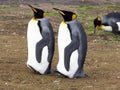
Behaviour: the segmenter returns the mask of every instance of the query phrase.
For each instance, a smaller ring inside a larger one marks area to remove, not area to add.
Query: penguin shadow
[[[29,66],[30,69],[29,69],[31,73],[32,73],[38,75],[48,75],[52,77],[52,76],[55,77],[63,79],[67,78],[65,79],[75,79],[84,78],[88,78],[90,77],[86,74],[85,73],[85,77],[80,77],[70,78],[67,76],[66,76],[55,69],[52,69],[49,73],[43,74],[40,73],[33,68],[34,67]],[[31,72],[31,71],[32,71],[33,72]]]
[[[86,73],[84,77],[80,77],[70,78],[67,76],[63,74],[56,70],[55,69],[53,73],[50,73],[54,75],[52,76],[55,76],[59,78],[66,79],[64,78],[69,79],[76,79],[85,78],[89,78],[89,77]]]
[[[27,66],[31,69],[28,69],[34,73],[34,74],[38,74],[43,75],[41,74],[32,67],[29,65]]]

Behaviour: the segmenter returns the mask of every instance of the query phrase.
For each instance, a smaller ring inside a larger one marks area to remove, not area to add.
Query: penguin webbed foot
[[[63,77],[67,78],[69,77],[61,73],[57,70],[55,70],[55,74],[56,73],[63,76]]]
[[[49,72],[48,70],[46,74],[51,74],[55,73],[55,70],[54,69],[50,69]]]
[[[74,76],[76,78],[84,78],[89,76],[86,74],[86,72],[85,74],[83,70],[80,71],[79,69]]]
[[[72,79],[83,78],[90,77],[86,74],[75,74],[74,77],[70,77],[63,74],[57,70],[55,70],[55,72],[63,76],[63,77]]]
[[[76,74],[73,78],[75,79],[80,78],[85,78],[89,76],[86,74],[83,75],[79,74],[81,75],[77,74],[79,75]]]

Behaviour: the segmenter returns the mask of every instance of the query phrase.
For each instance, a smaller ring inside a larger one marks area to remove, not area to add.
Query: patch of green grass
[[[115,42],[120,42],[120,35],[116,35],[111,33],[110,35],[108,34],[109,36],[108,36],[110,41],[113,41],[114,42],[115,41]],[[107,32],[108,33],[108,32]]]
[[[116,5],[108,5],[110,6],[106,6],[110,9],[116,9],[120,8],[120,6]]]
[[[10,4],[11,7],[19,7],[19,4]]]
[[[46,12],[48,15],[49,16],[58,16],[56,17],[62,16],[57,12],[46,11]]]
[[[17,8],[19,8],[19,5],[17,4],[11,4],[9,5],[0,5],[0,10],[2,10],[3,12],[7,12],[10,13],[14,11],[10,11]]]
[[[82,5],[78,6],[79,9],[84,10],[89,10],[94,9],[94,6],[88,5]]]
[[[31,11],[27,11],[22,13],[24,14],[22,15],[33,16],[33,12]]]
[[[5,5],[0,5],[0,10],[4,10],[9,9],[9,6]]]
[[[56,4],[57,3],[51,2],[52,6],[55,6]]]

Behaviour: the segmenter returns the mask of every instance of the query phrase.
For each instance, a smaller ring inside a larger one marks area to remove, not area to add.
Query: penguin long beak
[[[52,8],[57,11],[62,15],[65,15],[62,10],[56,8]]]
[[[33,6],[29,5],[28,6],[34,11],[32,12],[36,12],[37,14],[37,11]]]
[[[54,10],[59,11],[60,11],[60,9],[54,8],[53,7]]]

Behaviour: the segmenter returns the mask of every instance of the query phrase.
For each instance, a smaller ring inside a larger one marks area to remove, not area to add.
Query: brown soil
[[[35,1],[31,0],[1,0],[0,3],[1,4],[17,4],[15,3],[20,4],[32,4],[45,3],[52,3],[63,4],[67,5],[65,4],[71,5],[69,4],[74,5],[88,4],[91,5],[101,5],[106,4],[104,5],[109,4],[113,4],[111,5],[115,4],[113,5],[119,5],[120,3],[120,1],[118,0],[98,0],[100,1],[94,0],[33,0]]]
[[[88,51],[84,68],[89,77],[85,78],[73,79],[69,79],[57,74],[41,75],[36,74],[31,71],[26,67],[27,55],[27,49],[26,36],[27,24],[30,19],[32,15],[32,11],[29,15],[30,9],[26,6],[21,4],[19,7],[10,7],[10,6],[11,5],[7,5],[4,7],[9,7],[11,8],[10,9],[0,9],[0,90],[119,90],[120,88],[120,42],[117,42],[109,41],[107,36],[105,35],[98,35],[88,34]],[[56,35],[55,54],[53,60],[52,68],[56,69],[57,60],[58,62],[57,39],[57,31],[61,18],[59,17],[48,17],[51,21],[55,31]],[[0,0],[0,4],[4,4],[19,3],[16,0]],[[51,4],[48,3],[41,4],[45,10],[46,9],[51,10]],[[89,1],[91,0],[83,0],[85,2],[91,4],[96,4],[97,2],[93,0]],[[74,9],[75,6],[72,6],[72,3],[71,4],[71,6],[65,6],[61,4],[57,5],[60,6],[68,7],[72,7],[73,11],[75,8]],[[74,5],[79,1],[80,0],[69,0],[69,1],[73,2],[74,1]],[[26,4],[28,0],[24,0],[24,2],[21,1],[23,0],[18,0],[20,4],[21,2]],[[114,3],[119,1],[117,0],[110,0],[111,2],[109,3]],[[29,0],[29,3],[35,3],[38,0],[34,0],[35,2],[33,2]],[[51,2],[56,1],[54,0],[45,0]],[[104,4],[107,3],[108,0],[104,0]],[[101,1],[98,3],[102,3],[103,0],[99,0]],[[42,3],[46,1],[42,0]],[[102,40],[98,42],[97,40]],[[69,2],[64,2],[67,3]]]

